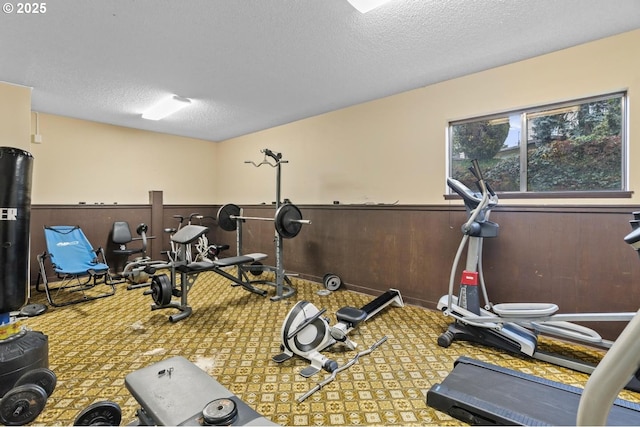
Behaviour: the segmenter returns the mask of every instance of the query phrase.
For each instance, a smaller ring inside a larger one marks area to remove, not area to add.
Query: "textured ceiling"
[[[135,128],[218,141],[419,87],[639,28],[640,24],[640,0],[396,0],[363,16],[344,0],[59,0],[47,2],[45,14],[31,15],[5,12],[0,15],[0,81],[33,87],[32,110]],[[161,98],[172,94],[193,98],[193,105],[158,123],[140,118],[141,112]]]

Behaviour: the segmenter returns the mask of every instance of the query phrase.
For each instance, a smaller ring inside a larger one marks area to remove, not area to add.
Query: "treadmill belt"
[[[577,412],[582,389],[504,368],[462,356],[455,363],[454,368],[442,383],[434,385],[427,393],[426,404],[470,424],[481,425],[575,425]],[[609,415],[607,425],[640,425],[640,405],[620,399],[616,399]]]

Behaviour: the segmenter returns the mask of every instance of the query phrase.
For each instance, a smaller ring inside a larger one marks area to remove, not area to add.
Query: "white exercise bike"
[[[296,355],[305,358],[311,362],[310,366],[300,371],[300,376],[309,377],[324,369],[330,373],[339,368],[337,362],[321,354],[322,351],[337,343],[341,343],[350,350],[354,350],[358,345],[347,337],[350,331],[363,322],[368,320],[389,305],[403,308],[404,304],[399,291],[395,289],[391,289],[359,309],[352,307],[342,307],[336,313],[337,323],[331,327],[328,319],[322,316],[327,309],[320,310],[308,301],[300,301],[290,310],[283,323],[281,335],[283,352],[271,358],[277,363],[281,363]]]

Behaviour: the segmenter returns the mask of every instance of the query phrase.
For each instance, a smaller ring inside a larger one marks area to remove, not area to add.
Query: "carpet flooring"
[[[296,357],[281,364],[272,361],[272,357],[280,352],[280,335],[282,322],[292,306],[301,300],[310,301],[318,307],[327,309],[326,315],[333,319],[338,308],[345,306],[360,307],[372,300],[372,296],[341,289],[324,296],[316,293],[324,287],[318,283],[292,278],[297,294],[290,298],[275,302],[237,287],[217,274],[206,272],[200,275],[189,293],[189,301],[194,310],[190,317],[176,323],[169,322],[168,317],[175,309],[151,310],[152,299],[142,289],[126,290],[126,284],[119,284],[114,296],[63,307],[50,307],[45,314],[21,320],[24,327],[45,333],[49,339],[49,363],[57,378],[57,386],[34,425],[71,425],[79,412],[95,401],[110,400],[119,404],[123,415],[122,424],[133,422],[139,405],[126,388],[124,379],[128,373],[173,356],[180,355],[193,362],[262,415],[278,424],[294,426],[391,425],[465,425],[459,421],[426,405],[424,396],[431,386],[442,381],[452,369],[454,360],[463,355],[579,387],[584,386],[588,376],[570,370],[465,342],[455,342],[448,349],[437,346],[437,337],[445,330],[449,320],[436,311],[408,305],[402,308],[390,307],[351,332],[350,338],[359,344],[358,350],[366,349],[386,335],[387,341],[348,369],[338,374],[335,380],[301,403],[295,400],[329,375],[323,371],[307,379],[297,373],[309,363]],[[576,346],[542,342],[555,350],[597,362],[602,355],[602,351]],[[324,353],[342,365],[358,352],[335,346]],[[623,391],[620,397],[638,402],[638,393]],[[46,302],[44,294],[33,291],[31,302]],[[273,295],[274,287],[259,285]]]

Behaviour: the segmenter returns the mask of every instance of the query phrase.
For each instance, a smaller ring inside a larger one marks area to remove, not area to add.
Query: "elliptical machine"
[[[484,239],[498,236],[499,225],[489,221],[490,209],[498,204],[498,196],[485,181],[476,159],[469,170],[475,176],[480,193],[474,192],[457,180],[447,177],[447,185],[463,198],[469,219],[462,225],[463,237],[454,259],[450,277],[448,294],[440,298],[437,307],[455,320],[438,339],[438,344],[446,348],[455,340],[466,340],[524,355],[589,374],[596,368],[592,364],[537,350],[538,333],[610,349],[613,342],[604,339],[594,330],[572,322],[630,321],[636,313],[631,312],[609,313],[579,313],[557,314],[558,306],[552,303],[522,303],[492,304],[488,297],[482,270],[482,247]],[[461,278],[459,296],[454,295],[454,283],[460,259],[466,246],[467,250],[466,264]],[[640,383],[633,379],[626,387],[640,392]],[[480,291],[486,305],[480,306]]]
[[[328,318],[322,316],[327,309],[320,310],[308,301],[300,301],[290,310],[283,323],[281,335],[283,352],[271,358],[277,363],[281,363],[296,355],[303,357],[311,362],[310,366],[301,370],[300,375],[307,378],[324,369],[330,373],[338,369],[338,363],[319,353],[339,342],[350,350],[354,350],[358,345],[347,337],[350,331],[361,323],[366,321],[388,306],[404,307],[404,303],[399,290],[391,289],[359,309],[352,307],[343,307],[336,311],[337,324],[330,326]]]

